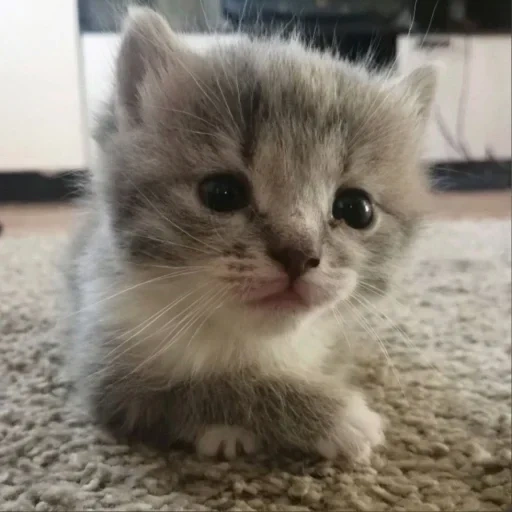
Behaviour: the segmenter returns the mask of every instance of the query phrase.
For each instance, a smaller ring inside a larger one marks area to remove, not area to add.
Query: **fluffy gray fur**
[[[129,14],[116,67],[115,92],[96,135],[102,153],[93,177],[93,188],[84,223],[72,248],[69,283],[72,324],[70,366],[78,390],[85,396],[98,421],[123,436],[167,447],[177,442],[193,443],[201,454],[230,456],[258,449],[298,449],[331,457],[342,453],[356,457],[366,456],[382,439],[382,422],[347,381],[348,349],[341,343],[337,319],[347,317],[356,304],[382,296],[423,215],[428,186],[420,160],[421,143],[435,84],[434,70],[424,67],[403,78],[368,70],[306,47],[298,40],[253,39],[240,35],[195,52],[155,12],[137,8]],[[321,264],[307,273],[313,307],[299,314],[262,310],[245,305],[239,283],[252,283],[276,270],[268,249],[286,246],[321,255]],[[251,207],[232,214],[217,214],[205,208],[198,199],[197,185],[209,172],[228,171],[245,176],[251,186]],[[373,198],[376,219],[367,230],[355,230],[331,218],[332,201],[339,187],[360,187]]]

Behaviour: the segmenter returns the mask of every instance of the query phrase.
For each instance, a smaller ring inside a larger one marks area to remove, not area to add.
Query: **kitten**
[[[328,457],[365,458],[383,439],[382,421],[348,380],[348,350],[343,346],[338,318],[347,317],[358,302],[376,299],[385,292],[394,270],[413,238],[428,195],[428,182],[420,161],[420,148],[436,81],[433,68],[421,68],[402,78],[369,70],[306,47],[298,40],[254,39],[240,35],[195,52],[154,11],[138,8],[129,13],[116,66],[114,96],[97,132],[101,153],[86,221],[73,245],[69,284],[73,323],[70,363],[76,384],[100,423],[125,437],[166,448],[178,441],[193,444],[200,455],[232,457],[260,449],[310,451]]]

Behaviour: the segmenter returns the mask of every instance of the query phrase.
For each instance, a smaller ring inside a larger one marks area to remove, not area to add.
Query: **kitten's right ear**
[[[403,88],[408,94],[412,94],[416,101],[419,116],[422,121],[426,121],[430,113],[431,108],[434,101],[435,97],[439,74],[441,69],[439,64],[435,63],[431,63],[417,68],[401,79],[400,83]]]
[[[124,24],[121,46],[117,60],[116,71],[116,109],[129,124],[137,124],[141,119],[141,86],[148,73],[152,71],[156,72],[170,65],[173,54],[179,51],[181,47],[181,43],[162,16],[149,8],[131,7]]]

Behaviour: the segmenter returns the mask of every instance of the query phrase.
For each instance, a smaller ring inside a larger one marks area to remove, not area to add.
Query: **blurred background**
[[[393,65],[402,73],[434,59],[444,66],[425,144],[425,157],[433,172],[438,213],[443,216],[510,216],[511,154],[511,0],[325,0],[139,0],[137,4],[146,4],[162,12],[176,30],[187,32],[193,45],[207,45],[212,32],[288,30],[300,30],[315,46],[336,51],[350,59],[365,57],[371,49],[375,65]],[[118,47],[120,23],[130,0],[0,0],[0,58],[2,77],[0,84],[0,223],[6,231],[53,229],[67,225],[73,216],[74,208],[69,202],[77,195],[76,181],[90,165],[94,150],[89,134],[94,115],[110,92],[113,62]]]

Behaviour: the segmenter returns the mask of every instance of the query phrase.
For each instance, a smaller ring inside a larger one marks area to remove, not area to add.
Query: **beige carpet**
[[[385,320],[378,330],[395,364],[395,371],[388,370],[374,343],[369,343],[371,356],[365,356],[362,379],[374,406],[390,419],[386,446],[374,456],[371,467],[351,466],[343,461],[329,462],[254,459],[231,464],[202,461],[178,451],[162,458],[144,450],[118,445],[70,408],[60,376],[61,359],[54,328],[56,316],[54,301],[59,286],[54,267],[62,238],[0,239],[0,510],[258,510],[273,511],[340,510],[447,511],[504,510],[511,501],[511,259],[510,222],[492,221],[477,223],[436,224],[418,247],[398,297],[403,306],[394,305],[388,311],[412,342],[408,347]]]

